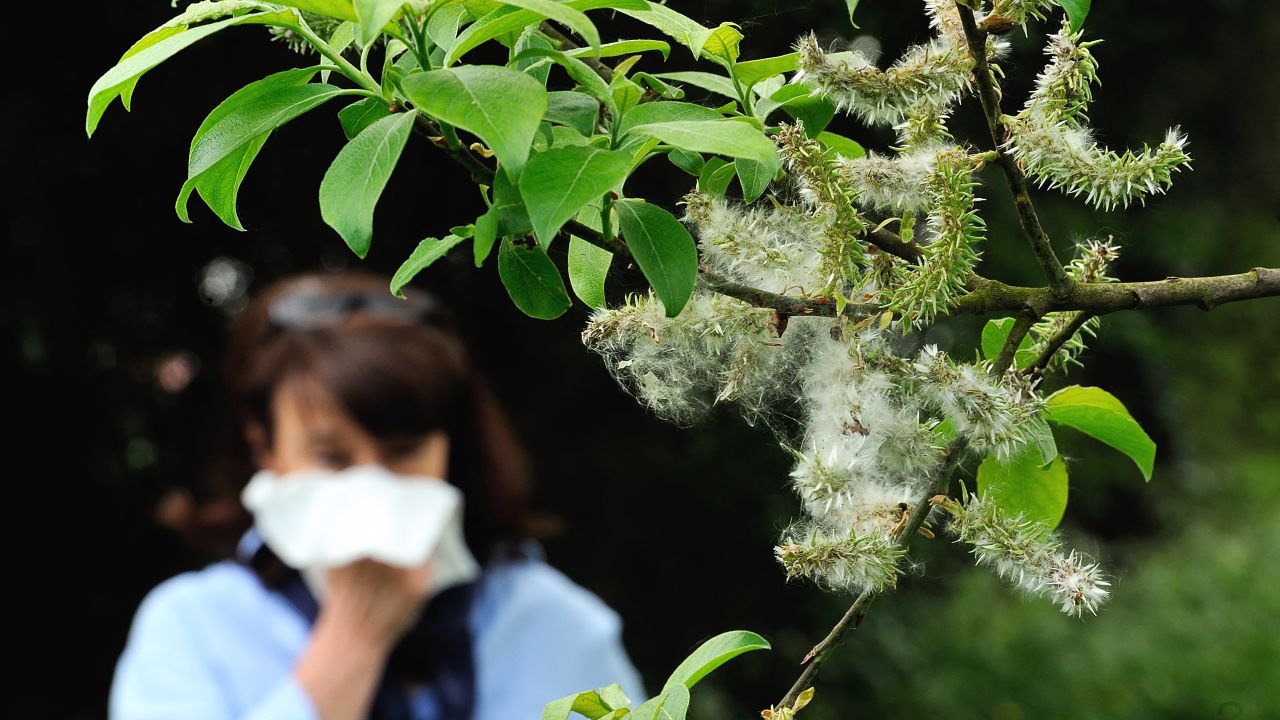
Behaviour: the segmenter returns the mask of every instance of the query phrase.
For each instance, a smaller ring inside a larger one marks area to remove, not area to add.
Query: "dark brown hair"
[[[376,439],[420,435],[442,429],[449,438],[447,479],[464,493],[464,535],[473,554],[483,564],[498,543],[548,535],[557,528],[555,519],[533,514],[530,507],[530,466],[527,457],[484,377],[472,363],[454,315],[434,295],[405,287],[406,301],[389,294],[390,277],[362,270],[333,273],[311,272],[281,279],[255,295],[231,325],[222,368],[226,405],[221,423],[221,454],[212,466],[207,501],[200,504],[183,491],[172,491],[157,508],[158,519],[181,534],[192,545],[215,556],[233,557],[239,539],[253,522],[239,495],[256,468],[244,430],[255,422],[266,431],[267,447],[273,446],[273,396],[280,384],[297,382],[301,392],[313,381],[326,390]],[[289,326],[272,317],[273,302],[302,292],[338,296],[344,293],[372,299],[384,307],[396,303],[434,307],[426,322],[410,322],[356,309],[318,327]],[[274,586],[288,570],[269,550],[266,563],[254,562],[265,582]]]

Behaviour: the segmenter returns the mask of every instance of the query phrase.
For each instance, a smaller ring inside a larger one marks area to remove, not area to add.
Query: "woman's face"
[[[337,471],[353,465],[379,464],[398,474],[447,478],[448,436],[440,430],[424,435],[378,439],[368,434],[341,406],[330,394],[319,387],[308,387],[306,403],[301,402],[296,384],[284,383],[276,389],[274,397],[274,446],[268,452],[262,449],[261,434],[251,431],[251,444],[258,449],[256,454],[258,465],[281,475],[295,470],[323,468]]]

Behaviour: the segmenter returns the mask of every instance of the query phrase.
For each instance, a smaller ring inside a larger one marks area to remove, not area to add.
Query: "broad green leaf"
[[[669,56],[670,44],[664,41],[644,39],[635,39],[633,40],[623,40],[602,44],[599,48],[598,57],[605,58],[614,57],[650,51],[657,51],[661,53],[665,61]],[[586,55],[595,57],[596,55],[591,48],[579,48],[566,51],[566,54],[572,57],[580,57]]]
[[[167,38],[187,30],[189,26],[185,25],[176,25],[178,26],[162,27],[149,33],[138,41],[123,54],[121,61]],[[122,104],[126,111],[130,111],[132,95],[140,76],[135,77],[120,90],[120,97]]]
[[[700,154],[676,148],[671,148],[667,154],[669,159],[672,164],[689,174],[695,177],[699,176],[704,165],[704,161]]]
[[[386,103],[377,98],[365,98],[347,106],[338,112],[339,121],[348,140],[352,140],[371,124],[392,114]]]
[[[619,114],[610,88],[596,72],[582,61],[557,50],[542,48],[528,48],[520,53],[515,59],[531,56],[544,57],[562,66],[566,72],[581,88],[584,92],[600,101],[608,111],[610,118],[616,118]]]
[[[753,632],[738,630],[723,633],[707,640],[696,649],[673,671],[664,685],[664,689],[678,683],[690,689],[701,679],[724,663],[746,652],[772,648],[764,638]]]
[[[718,157],[712,157],[706,161],[700,174],[698,182],[698,186],[701,191],[716,197],[723,197],[729,185],[736,174],[736,166],[732,163]]]
[[[699,58],[708,38],[713,31],[688,17],[664,5],[646,0],[642,9],[618,8],[621,12],[653,27],[683,44],[690,49],[695,59]]]
[[[191,192],[195,190],[215,214],[232,228],[243,231],[236,207],[238,191],[249,167],[268,138],[272,130],[268,130],[235,148],[224,157],[185,181],[175,204],[175,211],[183,222],[190,222],[187,206]],[[291,69],[276,73],[254,82],[235,92],[212,110],[202,122],[192,139],[190,152],[194,153],[196,146],[208,132],[240,107],[258,104],[283,89],[308,83],[316,72],[316,67]]]
[[[835,106],[830,100],[819,94],[814,94],[812,87],[802,83],[784,85],[769,96],[767,101],[762,100],[756,103],[757,117],[764,118],[775,109],[782,108],[789,116],[803,121],[805,133],[808,137],[815,138],[826,128],[835,115]]]
[[[665,209],[642,200],[628,199],[615,203],[621,231],[631,253],[663,303],[667,317],[676,317],[687,303],[695,284],[697,275],[697,250],[693,239],[685,227]]]
[[[684,720],[687,714],[690,699],[688,687],[682,684],[675,684],[663,688],[662,692],[638,706],[633,710],[629,717],[635,720]]]
[[[734,65],[732,72],[739,81],[747,86],[751,86],[763,80],[788,72],[797,70],[799,65],[799,53],[793,52],[785,55],[741,62]]]
[[[1091,0],[1058,0],[1070,20],[1070,26],[1073,33],[1079,31],[1083,24],[1090,10]]]
[[[405,0],[353,0],[354,10],[359,22],[359,41],[362,46],[367,46],[377,39],[383,28],[389,22],[398,14]]]
[[[456,42],[466,8],[461,3],[444,6],[429,14],[426,29],[428,36],[434,44],[441,48],[447,53]]]
[[[518,57],[522,51],[531,48],[554,49],[552,42],[538,30],[536,26],[530,25],[523,30],[512,48],[513,57],[506,66],[525,72],[538,80],[544,87],[547,85],[550,73],[550,65],[545,59],[527,56]]]
[[[739,47],[743,36],[738,25],[730,22],[725,22],[712,30],[705,41],[702,49],[714,60],[728,68],[739,58]]]
[[[143,74],[192,44],[225,28],[246,24],[259,24],[297,27],[298,16],[293,10],[276,12],[260,12],[236,16],[185,30],[170,35],[164,26],[156,31],[158,38],[124,58],[99,78],[89,90],[86,123],[87,136],[92,136],[105,110],[122,92],[131,94],[138,80]],[[238,8],[258,6],[271,7],[260,3],[227,3]],[[132,50],[147,40],[145,36]]]
[[[453,65],[462,55],[483,43],[507,33],[518,31],[549,16],[533,10],[513,7],[514,3],[496,9],[482,17],[463,31],[445,58],[445,67]],[[639,8],[643,0],[568,0],[564,3],[552,3],[562,7],[555,12],[571,11],[578,12],[603,8]]]
[[[613,253],[571,234],[567,265],[571,286],[576,296],[589,307],[597,308],[606,307],[605,281],[613,259]],[[576,219],[587,226],[599,231],[601,228],[599,204],[585,206]]]
[[[278,4],[297,8],[306,11],[320,14],[339,19],[358,23],[360,19],[355,10],[352,0],[279,0]]]
[[[686,83],[735,100],[739,99],[731,79],[727,77],[710,73],[697,71],[655,73],[655,77],[676,82]]]
[[[307,83],[293,86],[280,87],[269,93],[258,93],[241,97],[238,102],[228,107],[224,115],[203,134],[199,134],[192,144],[188,165],[188,179],[195,178],[248,142],[283,125],[302,114],[338,96],[352,94],[352,91],[321,83]]]
[[[573,218],[581,208],[621,185],[626,178],[630,168],[631,158],[627,153],[584,146],[552,148],[532,156],[522,174],[519,185],[536,237],[545,250],[564,223]]]
[[[726,119],[714,110],[697,104],[668,101],[654,101],[639,105],[624,114],[618,124],[617,132],[622,136],[631,128],[638,125],[690,120],[707,120],[716,121]]]
[[[1068,496],[1068,473],[1063,459],[1058,455],[1047,464],[1041,463],[1041,456],[1035,447],[1026,446],[1003,462],[990,452],[980,465],[977,472],[978,493],[994,500],[1000,508],[1010,515],[1022,514],[1031,520],[1041,522],[1052,528],[1057,526],[1064,514]]]
[[[541,319],[553,319],[563,314],[571,305],[561,275],[552,261],[539,246],[529,249],[515,244],[509,236],[501,240],[498,257],[499,275],[514,304],[527,315]]]
[[[830,132],[824,131],[819,133],[816,137],[818,141],[838,154],[851,159],[855,159],[864,155],[865,151],[863,147],[855,141],[846,137]]]
[[[500,66],[474,65],[421,72],[410,76],[401,85],[410,101],[430,115],[476,135],[496,154],[504,170],[513,178],[517,178],[527,158],[533,139],[547,107],[547,91],[537,80],[524,73]]]
[[[573,703],[572,711],[584,716],[590,720],[597,720],[609,714],[613,709],[600,695],[596,690],[580,692]]]
[[[1014,318],[1006,317],[991,320],[986,323],[981,333],[981,345],[984,358],[990,360],[997,358],[1015,322]],[[1036,360],[1032,349],[1034,342],[1029,332],[1020,343],[1015,353],[1014,363],[1019,371],[1028,367]]]
[[[600,104],[596,99],[582,92],[570,91],[553,91],[548,94],[548,103],[545,117],[547,121],[571,127],[580,134],[586,136],[593,134],[598,119]]]
[[[416,275],[443,256],[453,247],[466,238],[451,234],[442,239],[428,237],[421,241],[417,247],[395,273],[390,284],[391,293],[400,298],[406,298],[402,291],[403,287],[413,280]]]
[[[1103,389],[1094,387],[1070,386],[1060,390],[1047,398],[1046,419],[1053,423],[1074,428],[1108,445],[1130,457],[1138,467],[1147,482],[1151,480],[1156,449],[1155,444],[1118,399]]]
[[[636,106],[639,102],[643,95],[643,87],[616,71],[610,84],[610,90],[617,112],[624,114]]]
[[[355,254],[362,259],[368,254],[372,237],[372,223],[375,206],[400,157],[413,125],[415,112],[394,113],[371,124],[340,151],[322,179],[319,190],[319,201],[322,219],[339,233]]]
[[[775,144],[759,130],[749,124],[732,119],[675,121],[638,125],[630,128],[629,133],[656,137],[666,143],[691,151],[720,154],[737,158],[742,157],[758,162],[771,177],[776,174],[780,166]]]
[[[748,158],[739,158],[734,161],[735,169],[743,191],[744,200],[748,203],[754,202],[767,188],[773,177],[762,163]]]

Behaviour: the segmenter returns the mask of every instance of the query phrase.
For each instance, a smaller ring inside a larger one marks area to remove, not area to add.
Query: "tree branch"
[[[1017,349],[1032,327],[1040,316],[1032,310],[1023,312],[1018,314],[1013,326],[992,366],[991,373],[999,378],[1014,362]]]
[[[539,26],[539,30],[558,45],[558,49],[565,52],[581,48],[578,44],[555,28],[550,21],[544,20]],[[613,82],[613,69],[595,57],[582,57],[581,60],[590,67],[607,83]]]
[[[974,61],[974,75],[993,145],[1013,196],[1022,229],[1054,293],[1062,295],[1069,291],[1074,281],[1066,272],[1053,250],[1050,240],[1040,223],[1031,201],[1025,176],[1013,158],[1002,150],[1003,143],[1000,102],[987,59],[986,46],[987,33],[977,27],[972,10],[961,0],[956,1],[971,55]]]
[[[855,629],[861,625],[875,597],[874,593],[867,591],[858,596],[841,619],[821,642],[808,653],[802,662],[808,664],[776,707],[781,708],[791,708],[800,693],[809,687],[812,680],[839,642],[849,629]],[[967,447],[967,440],[962,436],[952,441],[944,451],[945,461],[934,483],[910,511],[907,521],[894,537],[895,543],[903,547],[907,547],[929,515],[932,505],[931,501],[934,496],[946,493],[952,477],[956,471]]]

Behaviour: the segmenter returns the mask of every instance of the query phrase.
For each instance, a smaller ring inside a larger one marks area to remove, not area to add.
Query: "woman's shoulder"
[[[550,564],[536,542],[526,541],[524,557],[498,560],[487,565],[483,574],[484,586],[478,610],[492,622],[515,624],[535,620],[557,623],[570,623],[580,629],[592,630],[606,635],[618,632],[621,625],[620,615],[594,592],[575,581],[564,572]]]

